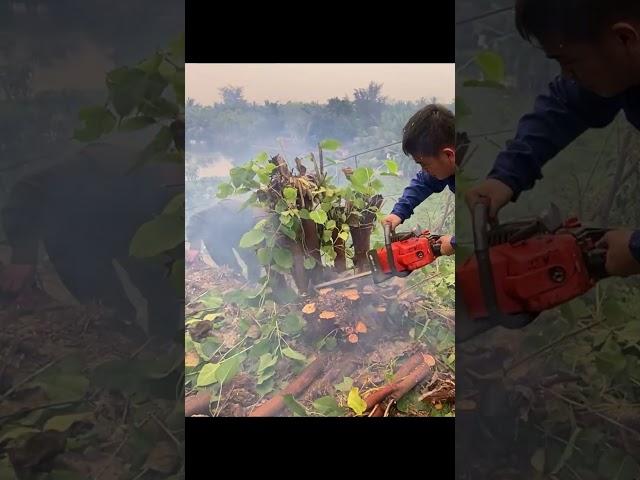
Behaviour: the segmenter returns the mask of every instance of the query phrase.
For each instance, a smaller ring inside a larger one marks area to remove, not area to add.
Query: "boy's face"
[[[455,150],[451,148],[444,148],[435,156],[425,156],[423,155],[414,157],[414,160],[422,167],[423,171],[440,180],[443,180],[449,177],[455,173]]]
[[[553,38],[547,38],[540,42],[547,56],[558,61],[562,69],[563,76],[572,79],[584,88],[598,95],[605,97],[611,97],[621,93],[633,86],[640,85],[640,32],[637,27],[630,23],[619,22],[609,28],[599,39],[592,42],[563,42]]]

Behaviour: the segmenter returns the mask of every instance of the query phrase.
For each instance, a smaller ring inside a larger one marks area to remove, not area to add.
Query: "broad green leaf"
[[[398,174],[398,164],[393,160],[386,160],[385,163],[389,172],[390,173],[394,175]]]
[[[261,382],[258,382],[255,389],[256,393],[259,395],[259,399],[263,397],[274,390],[275,382],[274,378],[269,378]]]
[[[215,383],[218,381],[216,373],[220,365],[219,363],[213,364],[209,363],[204,365],[200,372],[198,376],[196,385],[199,387],[207,386]]]
[[[264,240],[265,236],[264,232],[258,230],[252,229],[244,234],[241,238],[239,244],[239,248],[249,248],[258,244]]]
[[[328,220],[325,225],[325,229],[330,230],[332,230],[336,228],[336,224],[335,220]]]
[[[499,83],[503,82],[505,69],[504,68],[504,63],[502,57],[494,52],[488,51],[477,53],[475,60],[478,65],[481,69],[485,80]]]
[[[343,381],[340,383],[333,386],[338,390],[342,392],[348,392],[352,389],[353,385],[353,379],[350,377],[343,377]]]
[[[277,265],[284,269],[290,269],[293,265],[293,254],[288,250],[276,246],[273,250],[273,256],[275,261]]]
[[[365,412],[366,408],[366,403],[360,396],[359,391],[357,387],[352,387],[348,395],[347,404],[357,415],[361,415]]]
[[[270,353],[266,353],[260,356],[257,373],[261,373],[269,367],[275,366],[278,360],[277,356]]]
[[[295,415],[300,416],[307,416],[306,409],[298,402],[294,399],[293,395],[289,394],[283,397],[283,400],[288,409]]]
[[[341,144],[338,140],[332,139],[326,139],[321,142],[320,141],[320,146],[323,150],[327,150],[331,151],[336,150],[340,148]]]
[[[304,268],[308,270],[311,269],[312,269],[316,266],[317,262],[316,262],[315,258],[311,257],[306,257],[304,261]]]
[[[304,318],[297,314],[293,313],[288,315],[281,321],[281,330],[290,335],[296,334],[301,331],[305,324]]]
[[[266,265],[270,264],[272,257],[272,249],[266,248],[259,248],[256,254],[258,260],[261,265]]]
[[[178,214],[163,214],[144,224],[138,230],[131,241],[130,248],[130,254],[135,257],[140,258],[144,258],[153,257],[176,247],[184,241],[184,217]]]
[[[226,382],[230,380],[237,374],[239,370],[244,357],[243,355],[236,355],[220,363],[218,368],[215,374],[217,379],[221,382]]]
[[[289,358],[296,360],[302,361],[306,361],[306,357],[302,354],[294,350],[289,347],[288,347],[281,350],[283,354]]]
[[[298,191],[296,188],[289,187],[285,187],[283,190],[283,195],[286,200],[290,202],[291,202],[295,201],[297,197]]]
[[[320,209],[310,212],[309,216],[315,223],[320,224],[324,224],[327,220],[327,215],[325,211],[321,209]]]
[[[218,185],[217,197],[223,199],[223,198],[227,198],[229,196],[234,192],[234,188],[231,184],[227,183],[222,183]]]

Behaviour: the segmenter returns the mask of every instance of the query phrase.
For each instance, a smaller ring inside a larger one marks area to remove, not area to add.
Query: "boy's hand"
[[[640,265],[632,255],[629,246],[630,238],[633,232],[632,230],[613,230],[606,233],[597,244],[597,247],[608,249],[607,250],[605,267],[610,276],[627,276],[636,274],[640,274]]]
[[[455,249],[453,247],[451,243],[452,235],[442,235],[435,243],[440,245],[441,255],[447,256],[455,253]]]
[[[470,189],[466,194],[466,201],[470,209],[473,210],[474,205],[480,201],[482,197],[490,199],[489,216],[491,220],[495,220],[500,209],[510,201],[513,196],[513,190],[502,182],[498,180],[489,178],[478,185]]]
[[[388,224],[391,226],[391,230],[394,231],[396,227],[402,223],[402,219],[398,216],[394,214],[389,214],[381,222],[383,225]]]
[[[10,264],[0,274],[0,292],[6,294],[13,295],[17,295],[23,291],[34,279],[36,270],[35,265],[27,264]]]
[[[194,262],[198,257],[200,253],[200,251],[196,249],[189,249],[185,254],[185,259],[188,264],[190,264]]]

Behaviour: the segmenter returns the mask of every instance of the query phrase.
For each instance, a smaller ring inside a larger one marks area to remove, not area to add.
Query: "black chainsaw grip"
[[[473,210],[473,228],[475,253],[478,267],[480,287],[481,287],[488,315],[495,318],[500,317],[500,313],[497,307],[497,300],[493,275],[489,252],[488,234],[487,230],[489,217],[489,207],[488,203],[482,201],[475,204]]]
[[[606,260],[607,250],[602,248],[596,248],[591,250],[586,253],[586,261],[587,269],[592,277],[596,280],[604,279],[609,276],[609,275],[606,269]]]
[[[439,244],[432,244],[431,247],[433,253],[435,257],[440,257],[441,255],[441,245]]]
[[[383,226],[385,249],[387,254],[387,258],[390,270],[394,274],[398,272],[396,268],[391,245],[392,241],[391,225],[386,223]]]

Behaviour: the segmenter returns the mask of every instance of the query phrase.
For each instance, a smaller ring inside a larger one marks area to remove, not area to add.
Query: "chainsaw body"
[[[427,229],[418,234],[413,232],[403,233],[391,233],[389,228],[385,224],[385,246],[378,249],[372,249],[367,254],[374,283],[378,284],[395,276],[404,278],[414,271],[432,263],[440,254],[440,245],[435,243],[440,236],[431,234]]]
[[[507,223],[489,230],[487,224],[487,204],[477,204],[474,210],[474,239],[476,251],[456,272],[456,286],[460,291],[469,316],[474,320],[487,320],[511,328],[519,328],[529,323],[541,312],[555,307],[583,294],[592,288],[598,280],[607,276],[605,266],[606,251],[595,247],[597,241],[606,233],[608,229],[583,227],[576,219],[550,222],[540,221]]]

